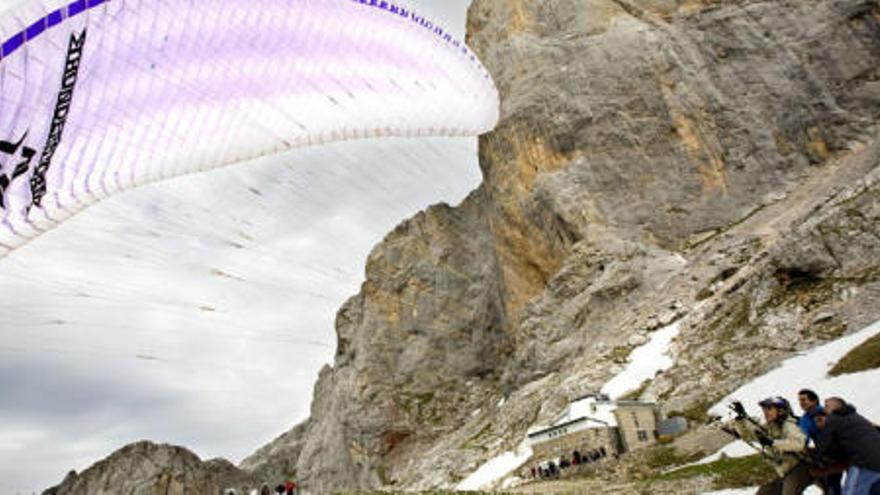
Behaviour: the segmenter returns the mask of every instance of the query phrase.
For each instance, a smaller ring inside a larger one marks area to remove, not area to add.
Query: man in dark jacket
[[[872,485],[880,482],[880,433],[871,422],[857,413],[855,408],[836,396],[825,400],[825,409],[829,414],[817,448],[817,459],[830,458],[840,460],[847,459],[852,463],[847,472],[843,495],[870,495]]]

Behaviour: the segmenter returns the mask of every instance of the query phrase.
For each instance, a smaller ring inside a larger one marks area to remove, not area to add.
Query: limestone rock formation
[[[644,392],[661,397],[679,410],[696,410],[790,352],[832,337],[880,315],[876,307],[877,197],[872,180],[880,103],[880,16],[877,2],[860,0],[679,2],[613,0],[475,1],[470,10],[469,39],[497,80],[502,98],[502,120],[497,130],[480,140],[480,161],[485,183],[460,208],[437,207],[403,224],[372,254],[363,291],[340,311],[338,361],[321,375],[310,425],[298,440],[310,454],[297,458],[297,471],[316,489],[391,485],[419,488],[450,486],[489,456],[517,444],[530,424],[555,415],[571,396],[598,388],[619,369],[634,340],[676,318],[685,317],[683,337],[677,342],[678,364]],[[332,467],[340,464],[357,467],[344,474]],[[819,313],[835,315],[813,325]]]
[[[436,206],[404,222],[370,254],[363,289],[338,312],[338,351],[333,366],[323,369],[316,386],[310,419],[251,456],[241,466],[257,473],[295,473],[312,492],[386,486],[412,489],[453,486],[485,460],[520,443],[530,425],[551,420],[572,397],[595,390],[620,370],[630,350],[656,329],[680,318],[683,332],[674,344],[676,365],[648,383],[642,395],[663,399],[669,407],[699,418],[707,404],[796,351],[846,333],[880,317],[880,139],[880,4],[873,0],[474,0],[469,12],[469,39],[494,76],[502,96],[502,119],[497,129],[479,140],[483,184],[458,207]]]
[[[158,445],[148,442],[139,442],[122,448],[80,474],[73,471],[57,486],[44,491],[44,495],[180,495],[186,493],[215,494],[229,488],[255,487],[256,483],[245,473],[227,461],[217,459],[204,462],[191,452],[181,447]]]
[[[302,429],[302,437],[282,438],[243,463],[248,468],[278,472],[278,465],[294,465],[304,483],[318,492],[336,486],[376,486],[393,482],[398,473],[392,466],[408,464],[410,455],[450,433],[467,420],[473,406],[491,395],[510,348],[505,331],[504,303],[489,230],[482,210],[486,201],[482,190],[475,191],[460,207],[436,206],[397,227],[368,258],[367,279],[360,294],[346,303],[337,316],[338,341],[335,367],[322,370],[315,390],[311,419]],[[271,453],[290,443],[301,443],[296,458]],[[319,476],[309,476],[313,466],[323,473]],[[384,468],[375,460],[384,459]]]

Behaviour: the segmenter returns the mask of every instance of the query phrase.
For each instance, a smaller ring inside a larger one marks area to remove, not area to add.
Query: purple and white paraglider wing
[[[498,119],[498,94],[490,76],[465,44],[407,7],[391,1],[366,0],[24,0],[0,18],[0,257],[94,202],[140,184],[235,163],[297,147],[342,140],[382,136],[476,135],[492,130]]]

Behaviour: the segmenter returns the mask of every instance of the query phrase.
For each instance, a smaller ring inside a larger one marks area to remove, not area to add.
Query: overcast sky
[[[319,367],[331,362],[335,348],[334,317],[339,306],[359,289],[367,252],[398,223],[431,203],[459,201],[479,183],[475,139],[430,139],[346,143],[317,148],[145,187],[120,195],[91,208],[0,261],[0,494],[37,492],[60,481],[69,469],[82,470],[127,443],[144,439],[187,446],[203,458],[222,456],[236,462],[306,417]],[[467,0],[422,0],[420,10],[463,33]],[[15,1],[0,0],[0,12]]]

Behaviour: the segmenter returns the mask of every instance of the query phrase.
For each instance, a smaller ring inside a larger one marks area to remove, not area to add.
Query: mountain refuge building
[[[613,401],[606,395],[598,394],[591,394],[578,398],[571,402],[566,410],[549,426],[537,428],[529,432],[528,440],[536,459],[551,459],[568,458],[575,452],[584,455],[598,451],[603,457],[643,449],[657,442],[658,436],[658,425],[662,419],[659,406],[654,403],[627,400]]]

